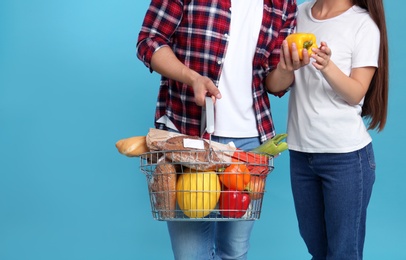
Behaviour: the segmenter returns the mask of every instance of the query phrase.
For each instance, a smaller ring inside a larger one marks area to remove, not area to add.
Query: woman
[[[315,34],[320,47],[312,49],[311,64],[295,71],[295,81],[291,89],[289,104],[288,133],[288,142],[290,153],[291,184],[300,233],[313,259],[362,259],[365,234],[367,207],[370,199],[375,178],[375,162],[369,129],[383,130],[386,122],[388,90],[388,65],[387,34],[382,0],[313,0],[299,5],[297,32],[310,32]],[[363,117],[369,119],[368,128],[364,125]]]

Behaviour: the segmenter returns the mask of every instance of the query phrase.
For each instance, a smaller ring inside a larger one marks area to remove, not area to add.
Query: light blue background
[[[149,1],[104,0],[1,0],[0,5],[0,260],[106,260],[153,259],[164,260],[172,258],[166,223],[152,220],[145,177],[139,170],[138,159],[125,157],[116,151],[115,142],[122,138],[146,134],[152,125],[159,80],[157,73],[151,74],[135,56],[135,44],[140,26]],[[406,2],[387,0],[386,5],[390,47],[390,94],[389,115],[386,129],[380,134],[373,133],[377,164],[377,178],[369,211],[367,236],[365,248],[365,259],[406,259],[406,188],[405,149],[406,145],[404,103],[405,36],[404,31]],[[310,259],[299,236],[290,189],[288,169],[288,153],[284,154],[275,160],[275,171],[269,176],[262,214],[253,231],[250,259]],[[286,130],[287,98],[271,98],[278,133]]]

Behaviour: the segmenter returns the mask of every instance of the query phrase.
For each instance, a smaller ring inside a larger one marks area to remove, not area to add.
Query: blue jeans
[[[255,221],[168,221],[167,224],[172,246],[173,253],[176,260],[217,260],[224,259],[242,260],[247,259],[250,235]],[[226,138],[213,136],[211,140],[222,143],[226,143],[233,141],[236,147],[246,150],[250,150],[256,147],[260,144],[259,138]]]
[[[357,151],[346,153],[305,153],[290,150],[290,168],[292,189],[300,233],[305,242],[309,252],[314,260],[328,259],[347,260],[359,260],[363,258],[363,253],[367,208],[371,196],[373,184],[375,180],[375,162],[372,144],[368,144],[367,146]]]

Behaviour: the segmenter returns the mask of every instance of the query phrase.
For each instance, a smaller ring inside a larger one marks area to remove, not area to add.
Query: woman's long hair
[[[367,10],[378,27],[380,31],[380,45],[378,67],[373,77],[370,85],[365,97],[362,113],[363,117],[370,119],[368,129],[377,129],[379,133],[383,129],[386,123],[388,102],[389,69],[388,52],[388,44],[386,22],[383,3],[383,0],[353,0],[353,4],[361,7]]]

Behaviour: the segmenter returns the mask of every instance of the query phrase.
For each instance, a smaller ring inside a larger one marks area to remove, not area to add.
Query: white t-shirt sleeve
[[[380,33],[378,28],[373,21],[368,19],[364,23],[359,29],[356,35],[355,49],[353,52],[352,68],[369,67],[369,66],[378,67],[378,63],[380,43]]]

